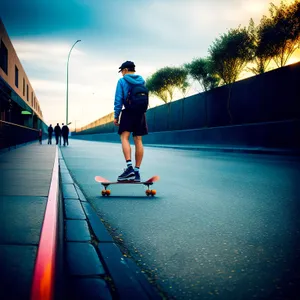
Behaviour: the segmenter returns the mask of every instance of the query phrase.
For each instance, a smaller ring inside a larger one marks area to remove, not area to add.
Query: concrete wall
[[[300,75],[300,63],[291,65],[271,71],[261,75],[251,77],[247,79],[239,81],[231,85],[223,86],[210,91],[192,96],[147,110],[146,114],[149,132],[154,132],[167,131],[236,125],[249,124],[264,122],[270,122],[287,120],[300,119],[300,95],[298,87]],[[117,130],[112,121],[112,114],[100,119],[92,126],[87,130],[80,132],[80,134],[110,133]],[[230,109],[231,117],[228,111],[228,105]],[[106,120],[106,124],[102,123]]]
[[[294,120],[292,121],[285,121],[261,123],[242,125],[224,126],[209,128],[182,130],[166,131],[149,133],[148,135],[143,137],[144,144],[177,144],[192,145],[196,144],[224,146],[257,147],[296,149],[300,149],[300,120]],[[120,136],[116,133],[99,133],[97,134],[91,134],[72,136],[73,138],[93,141],[112,142],[120,142]]]
[[[160,106],[148,110],[146,115],[150,134],[144,137],[144,142],[150,144],[201,144],[252,147],[300,149],[300,95],[298,86],[300,81],[300,62],[257,76],[253,77],[203,93]],[[116,132],[118,128],[111,122],[104,124],[79,133],[75,138],[111,142],[119,142],[119,137]],[[230,108],[231,116],[228,112],[228,104]]]

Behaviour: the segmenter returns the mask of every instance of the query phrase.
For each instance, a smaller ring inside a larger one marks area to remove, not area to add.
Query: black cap
[[[119,72],[120,72],[124,69],[126,68],[131,69],[134,71],[135,69],[135,64],[131,61],[127,61],[123,63],[122,64],[119,68],[120,69]]]

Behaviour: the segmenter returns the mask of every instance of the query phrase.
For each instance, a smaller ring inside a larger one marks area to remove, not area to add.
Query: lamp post
[[[70,50],[68,55],[67,66],[67,81],[66,96],[66,124],[68,124],[68,77],[69,61],[70,55],[72,50],[77,43],[81,41],[82,40],[77,40],[73,45]]]
[[[76,125],[78,121],[81,121],[79,120],[75,120],[75,131],[76,133],[77,126]]]

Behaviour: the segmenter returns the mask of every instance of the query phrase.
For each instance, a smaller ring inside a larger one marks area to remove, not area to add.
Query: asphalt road
[[[70,140],[70,146],[61,148],[66,163],[74,179],[95,208],[125,252],[131,255],[165,294],[167,298],[182,299],[299,299],[300,255],[300,162],[294,158],[274,156],[193,151],[145,147],[145,154],[141,172],[142,178],[146,179],[157,174],[162,178],[153,186],[157,191],[156,198],[147,198],[144,193],[145,187],[129,185],[110,186],[112,194],[110,197],[101,197],[102,186],[94,181],[96,174],[114,181],[126,166],[120,144]]]

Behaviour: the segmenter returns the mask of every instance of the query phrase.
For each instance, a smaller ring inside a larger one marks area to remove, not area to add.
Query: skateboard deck
[[[109,196],[111,193],[111,191],[107,189],[108,186],[112,184],[136,184],[134,185],[142,184],[148,187],[148,188],[146,191],[146,195],[149,196],[153,196],[157,193],[156,192],[155,190],[151,190],[150,191],[149,186],[154,184],[153,183],[159,180],[159,176],[155,175],[148,179],[149,180],[138,182],[134,182],[133,180],[123,181],[110,181],[100,176],[95,176],[95,181],[101,183],[104,187],[106,189],[102,190],[102,196]]]

